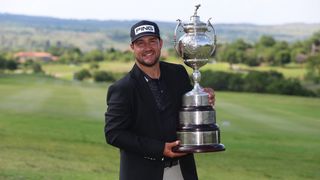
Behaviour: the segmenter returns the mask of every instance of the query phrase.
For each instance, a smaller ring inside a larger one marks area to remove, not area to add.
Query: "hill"
[[[101,49],[113,47],[121,49],[128,49],[129,35],[129,28],[137,21],[91,20],[84,20],[62,19],[47,17],[30,16],[10,14],[0,13],[0,50],[16,50],[21,49],[28,50],[45,49],[52,45],[75,46],[79,47],[85,51],[95,49]],[[258,40],[261,35],[271,35],[276,39],[291,42],[308,38],[315,32],[320,30],[320,23],[316,24],[307,24],[299,23],[295,24],[273,25],[235,24],[216,24],[212,21],[216,30],[218,38],[218,43],[232,42],[240,37],[249,42],[254,42]],[[165,44],[165,48],[172,48],[172,42],[173,34],[176,24],[175,22],[156,22],[159,24]],[[206,21],[204,18],[202,21]]]

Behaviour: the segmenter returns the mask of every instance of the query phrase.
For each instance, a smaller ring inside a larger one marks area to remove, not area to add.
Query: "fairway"
[[[0,75],[0,179],[96,179],[113,180],[118,179],[119,165],[119,151],[105,143],[103,128],[104,124],[105,100],[108,84],[99,84],[60,80],[44,76],[28,75]],[[226,152],[196,154],[196,161],[200,180],[231,179],[291,179],[320,179],[320,99],[289,96],[270,95],[243,93],[216,92],[216,100],[217,122],[220,126],[222,143],[226,146]]]

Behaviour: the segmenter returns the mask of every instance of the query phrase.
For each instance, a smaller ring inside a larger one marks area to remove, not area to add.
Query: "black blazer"
[[[156,102],[150,89],[145,79],[142,71],[141,71],[136,64],[126,76],[109,87],[107,98],[107,103],[108,107],[105,116],[105,136],[108,143],[120,149],[120,180],[163,180],[164,161],[169,159],[163,157],[163,153],[165,142],[176,140],[176,129],[178,122],[178,115],[181,104],[182,95],[192,89],[188,75],[185,69],[182,65],[178,65],[164,62],[160,62],[161,77],[167,88],[167,95],[170,99],[171,104],[170,108],[172,116],[171,121],[160,119],[161,115],[157,108]],[[197,179],[197,174],[193,154],[189,154],[179,159],[181,170],[185,180],[192,180]]]

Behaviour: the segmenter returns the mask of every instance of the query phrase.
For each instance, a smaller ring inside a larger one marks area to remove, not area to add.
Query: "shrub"
[[[18,67],[18,63],[16,61],[12,60],[7,60],[9,61],[6,61],[5,65],[7,69],[12,71],[17,69]]]
[[[302,87],[302,86],[299,81],[295,79],[290,79],[286,80],[282,79],[284,80],[280,80],[272,82],[267,88],[267,92],[270,93],[279,94],[294,95],[311,96],[315,96],[315,93],[312,92]]]
[[[95,69],[99,69],[99,64],[95,63],[91,63],[89,68],[92,70]]]
[[[226,72],[218,71],[212,71],[208,70],[201,73],[202,79],[201,77],[200,85],[204,87],[210,87],[216,90],[228,90],[228,84],[230,77],[231,79],[231,74]]]
[[[238,73],[232,73],[230,77],[229,78],[228,86],[228,90],[235,91],[243,91],[244,84],[245,82],[243,76],[242,78],[242,74]]]
[[[202,72],[201,75],[203,77],[200,83],[203,87],[210,87],[215,89],[216,90],[221,90],[238,91],[242,91],[243,89],[243,85],[244,81],[242,77],[242,74],[236,73],[230,73],[219,71],[214,72],[209,70]]]
[[[44,71],[42,69],[41,65],[37,63],[33,64],[32,67],[33,73],[43,73]]]
[[[320,92],[320,90],[318,94],[308,90],[303,87],[297,79],[285,79],[281,73],[274,71],[265,72],[253,71],[250,72],[246,75],[239,73],[233,73],[221,72],[219,71],[215,72],[208,70],[201,73],[203,78],[200,83],[203,87],[210,87],[216,90],[237,91],[244,91],[251,92],[264,93],[283,94],[290,95],[313,96],[317,96]]]
[[[6,67],[6,59],[0,55],[0,69],[5,69]]]
[[[82,81],[83,80],[87,78],[90,78],[91,76],[91,72],[90,74],[89,70],[85,69],[83,69],[75,73],[74,74],[74,79]]]
[[[245,82],[244,89],[245,91],[254,92],[267,92],[266,87],[273,82],[276,81],[284,79],[283,75],[280,73],[274,71],[264,72],[254,71],[250,71],[246,76],[244,80]]]
[[[96,71],[93,76],[94,80],[97,82],[110,82],[115,81],[115,79],[111,73],[104,71]]]

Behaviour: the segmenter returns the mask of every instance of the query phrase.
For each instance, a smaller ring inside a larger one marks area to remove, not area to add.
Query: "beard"
[[[148,67],[152,67],[159,62],[160,55],[156,57],[155,58],[153,61],[149,62],[144,61],[142,58],[136,57],[137,62],[142,65]]]

